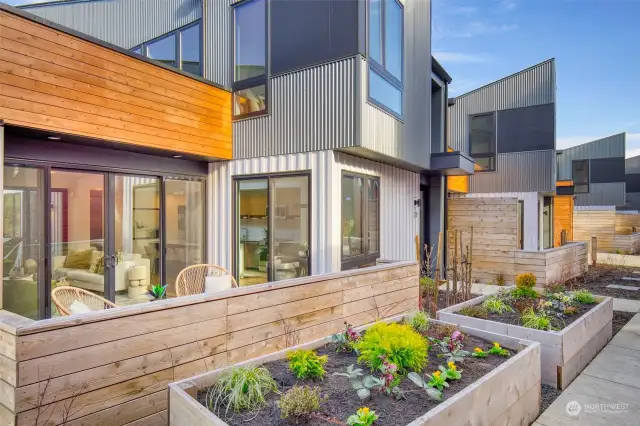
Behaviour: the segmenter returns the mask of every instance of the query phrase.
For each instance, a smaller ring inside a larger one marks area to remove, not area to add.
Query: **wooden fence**
[[[369,268],[234,289],[216,294],[191,296],[73,316],[34,321],[8,313],[0,314],[0,425],[59,425],[146,426],[167,424],[167,385],[174,381],[332,334],[343,328],[345,321],[357,325],[417,309],[419,296],[418,265],[414,262],[398,262]]]
[[[614,210],[574,210],[574,240],[590,242],[592,236],[598,237],[598,252],[612,252],[621,251],[626,253],[637,254],[640,250],[640,233],[633,233],[634,226],[640,229],[640,214],[634,214],[618,213]]]

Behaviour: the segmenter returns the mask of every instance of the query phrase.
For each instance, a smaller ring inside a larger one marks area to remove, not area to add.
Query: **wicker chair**
[[[92,311],[96,311],[118,307],[117,305],[95,294],[80,288],[69,286],[60,286],[52,290],[51,295],[52,300],[60,313],[63,316],[71,315],[70,306],[76,300],[88,306]]]
[[[210,264],[199,264],[184,268],[179,274],[176,280],[176,290],[177,296],[183,296],[204,293],[205,287],[205,278],[208,276],[221,277],[219,276],[230,275],[231,277],[232,287],[239,287],[235,279],[226,269],[216,265]]]

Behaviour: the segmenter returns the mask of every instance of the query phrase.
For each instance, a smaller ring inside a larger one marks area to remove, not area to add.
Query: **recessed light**
[[[171,157],[178,159],[183,157],[181,156],[183,155],[176,154]]]
[[[61,139],[61,137],[59,136],[52,135],[48,136],[49,141],[50,140],[54,140],[56,141]]]

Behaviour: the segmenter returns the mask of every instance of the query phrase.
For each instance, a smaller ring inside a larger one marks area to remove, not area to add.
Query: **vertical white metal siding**
[[[546,150],[542,151],[532,151],[497,154],[496,159],[496,172],[478,172],[470,177],[470,192],[475,193],[500,192],[530,192],[534,191],[547,192],[555,192],[556,172],[556,150]]]
[[[270,89],[268,101],[269,115],[262,117],[243,120],[233,123],[234,142],[233,147],[233,158],[237,159],[277,155],[351,147],[355,145],[355,58],[345,59],[282,75],[269,80]]]
[[[191,23],[202,17],[202,0],[95,0],[91,1],[75,1],[61,2],[38,5],[26,5],[21,8],[28,12],[72,29],[127,49]]]
[[[234,176],[249,175],[261,175],[272,173],[298,171],[311,171],[311,266],[313,275],[340,271],[341,230],[341,174],[343,169],[380,177],[381,191],[380,212],[381,234],[381,258],[395,260],[415,260],[414,238],[419,231],[418,211],[414,207],[414,200],[420,196],[420,178],[418,174],[380,163],[332,151],[318,151],[304,153],[211,163],[209,169],[208,202],[209,206],[208,229],[208,251],[209,261],[228,268],[232,267],[233,216],[235,209],[232,203],[234,189],[232,184]]]
[[[546,104],[555,102],[555,63],[552,59],[458,97],[454,106],[449,108],[450,120],[450,144],[454,150],[468,153],[468,131],[469,115],[508,109]]]
[[[606,158],[625,157],[626,132],[615,135],[565,149],[557,157],[559,180],[565,180],[572,179],[572,160]],[[627,164],[630,162],[627,159]]]
[[[203,45],[203,57],[204,77],[209,80],[225,87],[230,88],[232,83],[233,59],[233,10],[228,0],[203,0],[203,32],[204,36]]]

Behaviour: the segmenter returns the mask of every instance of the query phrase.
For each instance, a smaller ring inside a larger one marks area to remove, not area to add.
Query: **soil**
[[[595,304],[584,305],[582,304],[576,304],[577,312],[571,315],[563,315],[563,317],[553,317],[551,322],[554,329],[561,330],[565,328],[580,318],[591,309],[597,305]],[[501,315],[497,314],[489,313],[486,319],[488,320],[515,325],[522,325],[520,318],[520,314],[516,309],[515,312],[509,313],[505,313]]]
[[[333,376],[332,372],[344,372],[349,365],[357,363],[357,355],[353,353],[348,354],[336,353],[334,344],[329,344],[315,351],[321,355],[326,354],[330,358],[325,366],[326,374],[322,381],[298,380],[288,368],[288,361],[284,360],[271,362],[263,365],[269,370],[279,386],[280,391],[284,392],[296,385],[306,385],[319,387],[323,395],[329,396],[327,400],[321,404],[320,412],[300,424],[312,426],[324,426],[333,424],[344,425],[348,417],[364,406],[368,407],[381,417],[374,423],[378,426],[394,426],[408,424],[440,403],[428,399],[424,391],[420,389],[408,379],[403,380],[399,387],[405,392],[406,400],[398,401],[384,394],[375,392],[370,400],[361,401],[345,376]],[[450,382],[450,387],[444,389],[443,402],[490,372],[509,358],[490,355],[484,359],[468,357],[459,366],[462,376],[460,380]],[[258,413],[237,413],[225,420],[229,425],[236,426],[251,424],[258,424],[262,426],[289,425],[294,423],[280,419],[280,412],[275,403],[279,398],[279,394],[271,393],[267,398],[269,404]],[[429,351],[429,362],[424,371],[429,372],[437,370],[439,365],[446,365],[445,361],[436,357],[441,351],[433,344]],[[471,351],[476,347],[481,347],[487,350],[491,347],[492,343],[467,335],[464,344],[465,350]],[[202,404],[204,395],[200,393],[198,398]],[[367,375],[368,368],[361,366]],[[430,331],[434,336],[436,332]]]
[[[621,279],[624,277],[640,278],[639,274],[633,272],[640,272],[640,268],[603,264],[598,264],[595,266],[590,266],[586,273],[566,286],[572,289],[587,289],[594,294],[598,295],[624,299],[636,300],[640,300],[640,291],[636,291],[621,289],[615,289],[607,288],[608,285],[613,284],[640,287],[640,281],[631,281]]]
[[[450,298],[452,299],[451,303],[447,304],[446,299],[446,292],[441,290],[438,291],[437,310],[444,309],[448,307],[460,303],[470,299],[463,300],[464,298],[459,293],[456,298],[452,297]],[[432,304],[432,300],[423,296],[423,310],[426,312],[433,312],[431,308]],[[471,294],[471,298],[479,297],[481,295],[475,294]]]
[[[637,314],[631,312],[613,311],[613,331],[612,335],[614,336]]]

